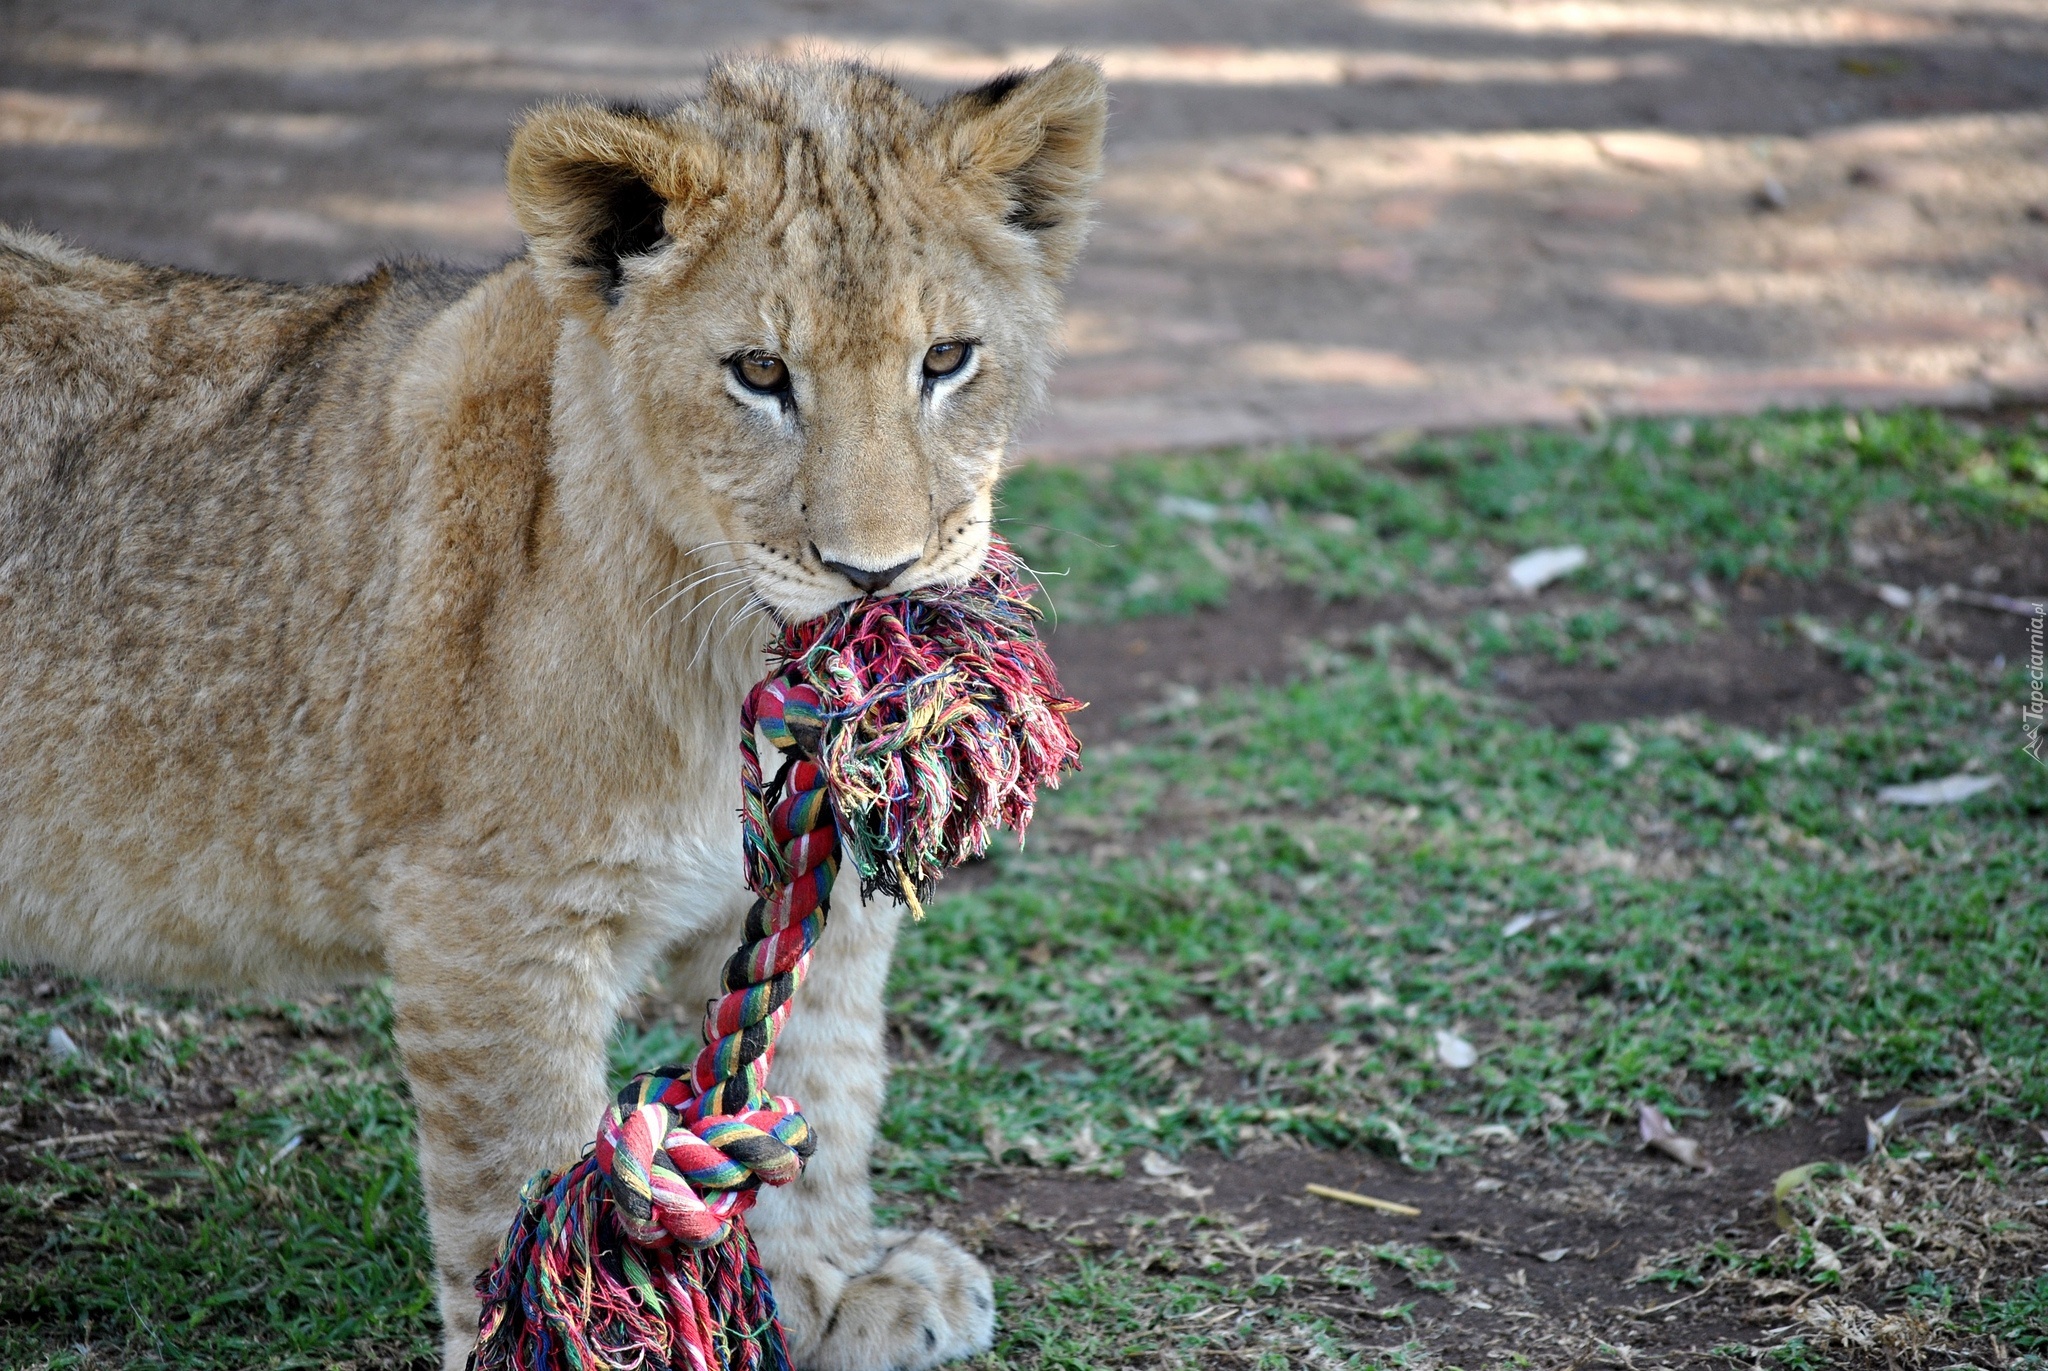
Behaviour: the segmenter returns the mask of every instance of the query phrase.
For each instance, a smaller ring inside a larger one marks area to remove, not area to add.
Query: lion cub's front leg
[[[987,1350],[993,1338],[994,1306],[990,1278],[981,1263],[936,1230],[914,1233],[875,1229],[868,1165],[886,1084],[884,989],[902,909],[880,901],[857,903],[857,878],[843,870],[828,925],[783,1032],[770,1075],[771,1090],[796,1098],[817,1133],[818,1146],[797,1183],[765,1191],[747,1221],[771,1278],[795,1363],[806,1371],[903,1371],[936,1366]],[[681,980],[698,1005],[715,991],[716,969],[733,946],[709,936],[692,954]]]
[[[534,1171],[572,1164],[589,1142],[608,1102],[606,1046],[625,987],[643,975],[648,951],[633,942],[630,921],[572,908],[499,883],[413,874],[398,882],[389,896],[387,954],[394,990],[395,1030],[419,1125],[419,1160],[434,1243],[446,1371],[461,1371],[474,1347],[481,1304],[473,1282],[494,1258],[514,1215],[520,1187]]]

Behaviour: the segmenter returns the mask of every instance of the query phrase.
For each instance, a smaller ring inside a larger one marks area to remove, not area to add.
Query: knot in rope
[[[835,816],[821,768],[795,754],[797,737],[784,727],[769,734],[794,754],[774,784],[759,791],[766,831],[772,838],[779,872],[749,909],[743,942],[723,968],[721,997],[708,1008],[701,1031],[705,1045],[691,1068],[664,1068],[633,1077],[609,1109],[593,1153],[634,1241],[657,1248],[675,1239],[699,1248],[723,1242],[733,1219],[750,1207],[759,1184],[782,1185],[795,1180],[815,1141],[794,1100],[769,1094],[766,1082],[777,1037],[808,970],[811,950],[823,930],[838,862]],[[756,698],[773,695],[778,721],[789,695],[806,696],[772,681],[756,687],[745,712],[757,713]]]

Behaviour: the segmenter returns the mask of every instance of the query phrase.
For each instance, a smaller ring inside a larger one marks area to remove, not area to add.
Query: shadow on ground
[[[933,93],[1072,46],[1102,57],[1117,95],[1100,230],[1071,293],[1069,365],[1023,450],[1039,456],[1353,436],[1395,428],[1570,420],[1587,411],[1713,412],[1835,401],[1979,404],[2047,389],[2048,11],[2034,5],[1748,3],[1690,0],[1651,5],[1375,0],[1263,6],[1163,3],[1089,7],[1012,3],[677,5],[353,5],[306,11],[248,2],[173,10],[132,0],[32,1],[0,19],[0,220],[38,225],[101,251],[204,269],[296,279],[348,277],[397,252],[489,265],[520,246],[500,183],[503,146],[518,111],[560,94],[659,98],[693,89],[714,52],[737,49],[865,54]]]

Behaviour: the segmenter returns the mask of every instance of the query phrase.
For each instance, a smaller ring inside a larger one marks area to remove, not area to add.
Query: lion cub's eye
[[[971,345],[965,341],[953,340],[934,344],[926,352],[923,363],[923,375],[929,379],[942,378],[958,371],[964,364],[971,353]]]
[[[771,354],[754,350],[733,360],[732,366],[735,374],[744,385],[755,391],[771,394],[785,391],[789,386],[789,372],[783,360]]]

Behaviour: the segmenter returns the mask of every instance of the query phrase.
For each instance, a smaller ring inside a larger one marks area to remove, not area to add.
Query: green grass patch
[[[438,1363],[429,1245],[412,1148],[412,1121],[389,1048],[389,1004],[374,990],[318,1008],[290,1003],[168,1015],[88,989],[11,1017],[16,1061],[35,1060],[51,1028],[67,1025],[82,1051],[6,1086],[17,1111],[106,1106],[96,1123],[149,1124],[151,1109],[175,1097],[179,1077],[244,1051],[246,1026],[257,1012],[308,1035],[262,1089],[243,1089],[216,1131],[183,1127],[149,1145],[114,1138],[115,1149],[80,1162],[39,1154],[29,1177],[0,1187],[0,1366],[57,1368],[101,1366],[232,1367],[424,1366]],[[66,1119],[68,1131],[92,1137],[95,1128]]]

